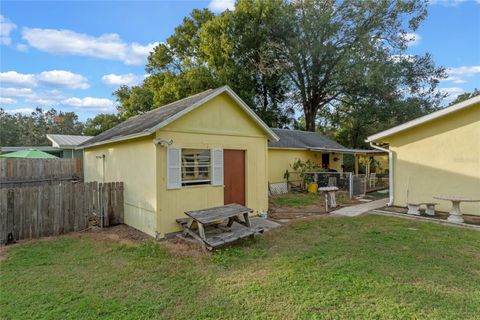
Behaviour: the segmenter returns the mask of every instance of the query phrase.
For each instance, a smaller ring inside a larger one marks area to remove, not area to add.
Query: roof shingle
[[[130,118],[116,126],[98,135],[79,145],[82,146],[93,144],[111,139],[123,137],[138,133],[147,132],[158,124],[177,114],[218,90],[222,89],[224,87],[216,89],[210,89],[197,94],[171,103],[139,115]]]
[[[285,148],[306,149],[319,148],[342,149],[347,149],[347,148],[332,140],[322,135],[315,132],[304,131],[284,129],[280,129],[272,128],[272,131],[281,139],[277,142],[269,141],[269,148]]]

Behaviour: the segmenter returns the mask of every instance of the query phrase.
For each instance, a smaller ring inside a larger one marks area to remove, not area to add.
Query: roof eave
[[[475,105],[480,102],[480,95],[454,105],[421,117],[402,124],[378,133],[371,136],[367,137],[366,142],[374,142],[379,140],[399,133],[404,131],[408,129],[414,128],[423,124],[445,116],[458,111]]]
[[[87,147],[91,147],[124,140],[127,140],[152,134],[171,123],[217,96],[224,92],[227,92],[231,98],[235,100],[242,108],[246,112],[252,117],[255,121],[267,134],[269,140],[275,142],[279,141],[279,138],[246,104],[229,86],[223,86],[190,106],[152,127],[140,133],[120,137],[106,140],[95,143],[78,146],[76,149],[83,149]]]
[[[137,133],[129,135],[117,137],[116,138],[114,137],[110,139],[89,144],[84,145],[80,145],[76,147],[75,146],[75,150],[79,150],[93,147],[107,144],[112,143],[119,142],[132,139],[138,138],[146,136],[153,134],[149,132],[139,132],[141,133]]]
[[[230,87],[226,85],[216,90],[202,99],[193,104],[189,107],[151,128],[147,131],[153,133],[182,117],[208,101],[225,92],[241,106],[243,110],[249,114],[255,121],[267,134],[270,140],[276,142],[280,140],[279,138],[253,111]]]

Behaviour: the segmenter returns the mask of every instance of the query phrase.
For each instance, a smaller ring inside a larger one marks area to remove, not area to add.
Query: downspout
[[[388,206],[393,206],[394,200],[394,189],[393,176],[394,178],[393,171],[393,152],[389,149],[381,147],[377,145],[372,142],[370,142],[370,146],[376,149],[386,152],[388,152],[389,158],[389,201],[387,205]]]

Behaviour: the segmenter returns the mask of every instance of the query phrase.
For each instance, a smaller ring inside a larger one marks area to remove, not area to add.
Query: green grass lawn
[[[293,194],[289,194],[279,195],[270,198],[274,205],[281,207],[289,207],[298,208],[310,205],[318,204],[322,202],[323,197],[318,194],[308,193],[297,193]]]
[[[66,236],[52,241],[36,241],[28,244],[12,246],[7,252],[7,259],[1,262],[0,289],[0,319],[235,319],[341,319],[479,319],[480,313],[480,232],[428,223],[374,215],[355,218],[340,218],[324,217],[292,224],[268,233],[254,240],[207,255],[184,256],[171,253],[161,244],[149,241],[137,246],[94,240],[87,234],[80,236]]]

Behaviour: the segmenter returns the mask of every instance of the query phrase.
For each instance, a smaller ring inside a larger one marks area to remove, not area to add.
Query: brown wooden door
[[[245,152],[242,150],[224,150],[224,204],[236,203],[238,204],[245,205]]]

